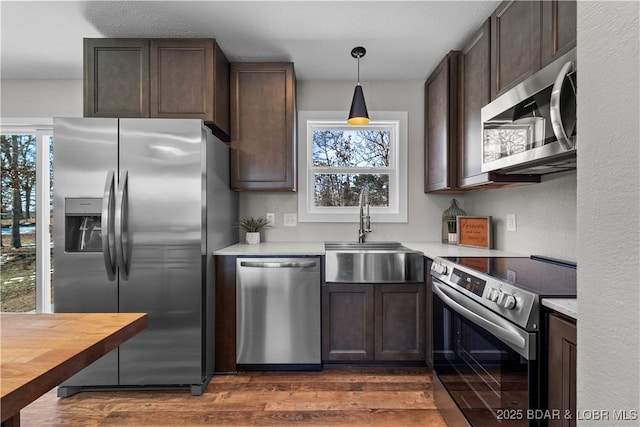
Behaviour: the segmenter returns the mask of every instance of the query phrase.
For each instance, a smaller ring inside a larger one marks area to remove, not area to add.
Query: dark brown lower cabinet
[[[547,406],[550,411],[557,410],[563,415],[556,419],[549,419],[549,427],[558,426],[568,427],[576,425],[576,367],[577,345],[577,330],[575,322],[562,316],[551,313],[548,316],[548,402]],[[572,417],[565,417],[566,412],[571,411]]]
[[[323,324],[322,353],[323,361],[425,361],[425,292],[423,282],[410,284],[324,284],[322,294],[323,309],[322,320]]]
[[[215,365],[214,370],[218,373],[236,372],[236,256],[215,256],[216,282],[215,325]]]
[[[341,284],[335,285],[328,284],[322,286],[322,359],[326,361],[361,361],[374,359],[374,286],[364,284],[345,285]]]
[[[425,292],[426,296],[425,299],[426,303],[425,312],[428,314],[425,317],[426,321],[425,328],[425,337],[426,341],[425,346],[425,356],[427,365],[433,367],[433,302],[432,281],[430,273],[433,260],[429,258],[425,257],[424,271],[426,272],[425,277]]]
[[[383,284],[375,286],[375,328],[374,332],[375,350],[375,360],[425,361],[425,325],[426,321],[425,308],[425,289],[424,284]]]

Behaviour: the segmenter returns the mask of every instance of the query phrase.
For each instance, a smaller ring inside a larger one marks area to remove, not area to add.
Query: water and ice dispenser
[[[101,222],[102,198],[67,198],[65,201],[65,251],[70,252],[102,252],[102,231]]]

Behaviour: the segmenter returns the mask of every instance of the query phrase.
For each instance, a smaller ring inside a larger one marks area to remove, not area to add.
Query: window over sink
[[[300,222],[358,222],[359,209],[358,204],[360,192],[365,187],[369,188],[370,214],[373,222],[407,222],[407,112],[371,112],[371,123],[361,126],[351,126],[346,123],[347,112],[321,111],[299,111],[298,115],[299,131],[299,180],[298,213]]]

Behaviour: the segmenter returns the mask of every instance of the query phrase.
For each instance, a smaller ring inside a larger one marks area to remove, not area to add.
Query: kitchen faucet
[[[371,228],[370,216],[369,211],[370,207],[369,194],[369,189],[366,187],[362,189],[359,198],[359,215],[360,219],[359,234],[359,243],[364,243],[366,234],[372,231]],[[366,216],[364,213],[364,206],[366,203]]]

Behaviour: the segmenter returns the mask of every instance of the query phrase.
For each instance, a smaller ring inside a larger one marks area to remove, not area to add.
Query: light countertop
[[[546,307],[566,315],[576,320],[578,319],[578,315],[577,298],[542,298],[542,305]]]
[[[263,242],[253,245],[239,243],[214,251],[214,255],[251,256],[287,256],[324,255],[325,251],[323,241],[316,241],[314,242]],[[481,256],[504,257],[527,257],[528,255],[520,254],[498,250],[491,250],[453,245],[445,244],[438,242],[402,242],[403,245],[411,249],[423,252],[426,257],[433,258],[440,256]]]
[[[258,244],[251,244],[239,243],[214,251],[214,255],[257,256],[279,256],[288,255],[293,256],[316,255],[324,255],[325,251],[324,246],[324,242],[262,242]]]

